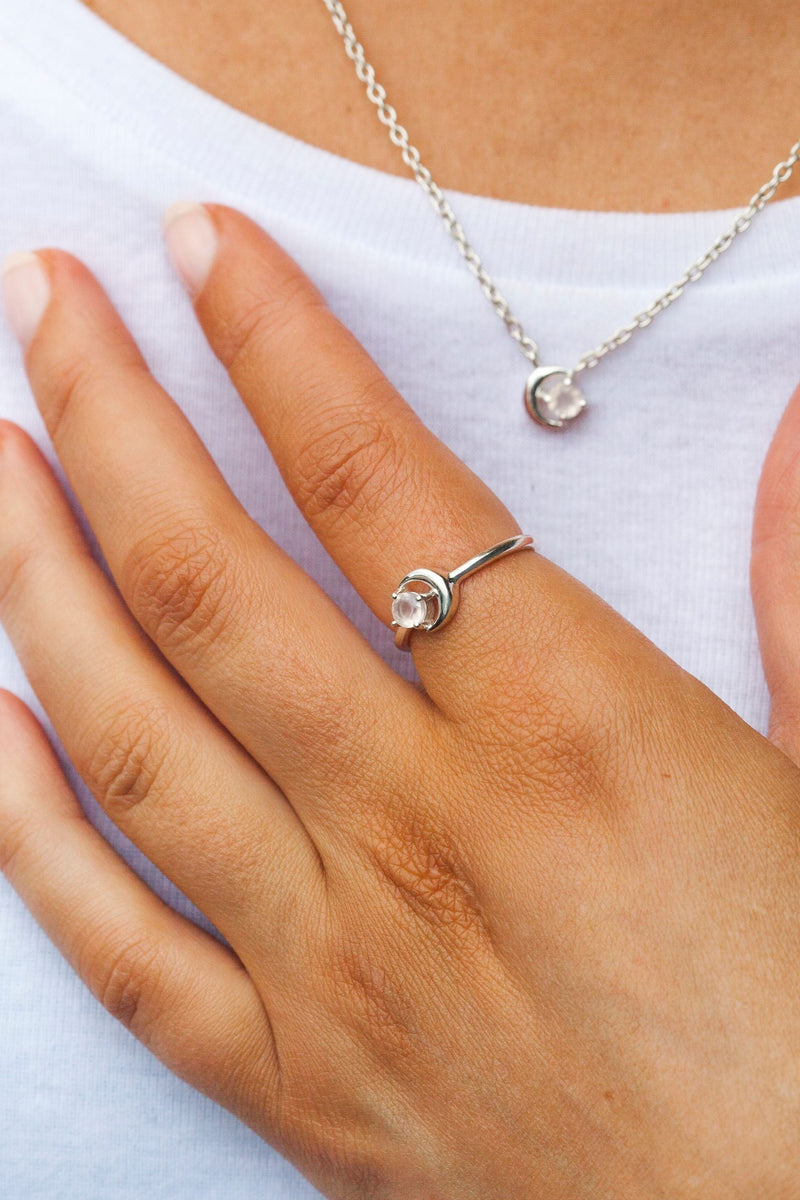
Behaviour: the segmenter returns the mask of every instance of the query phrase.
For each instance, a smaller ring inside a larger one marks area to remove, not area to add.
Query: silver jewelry
[[[421,161],[419,151],[410,143],[406,129],[397,122],[396,110],[387,102],[385,89],[379,84],[339,0],[323,0],[337,31],[343,39],[347,55],[354,62],[357,76],[366,86],[367,97],[376,106],[378,118],[389,129],[389,138],[401,151],[402,158],[428,196],[489,301],[523,354],[535,368],[527,378],[523,399],[529,413],[538,423],[559,429],[575,418],[586,407],[586,398],[573,380],[580,372],[594,367],[609,353],[629,340],[633,333],[650,325],[655,317],[681,296],[688,285],[700,279],[707,269],[751,223],[772,197],[780,185],[788,180],[800,157],[800,138],[792,147],[787,158],[776,166],[770,179],[757,191],[729,229],[720,236],[706,253],[689,267],[679,279],[650,305],[593,350],[583,355],[572,369],[540,366],[538,345],[524,333],[521,324],[486,271],[442,191]]]
[[[443,626],[454,616],[458,606],[460,582],[471,574],[502,557],[522,549],[534,548],[533,538],[527,535],[519,535],[500,542],[448,573],[442,573],[426,568],[418,568],[406,575],[392,594],[392,627],[396,628],[395,642],[400,649],[408,650],[411,633],[415,630],[430,632]]]

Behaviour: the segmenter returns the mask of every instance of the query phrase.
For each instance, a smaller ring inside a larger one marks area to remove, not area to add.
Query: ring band
[[[463,579],[492,562],[515,551],[534,547],[533,537],[526,535],[519,535],[500,542],[448,573],[443,574],[427,568],[419,568],[406,575],[392,594],[392,627],[396,629],[395,643],[401,650],[410,650],[410,635],[415,630],[430,632],[443,626],[454,616],[458,605],[459,585]]]

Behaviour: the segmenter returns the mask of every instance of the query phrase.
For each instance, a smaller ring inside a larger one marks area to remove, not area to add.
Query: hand
[[[0,615],[34,688],[75,766],[113,821],[209,916],[228,946],[176,914],[143,885],[83,817],[33,716],[8,694],[0,706],[0,850],[4,872],[100,1001],[176,1073],[247,1121],[331,1197],[390,1200],[671,1200],[799,1197],[797,1150],[800,1121],[800,816],[800,699],[799,392],[770,455],[758,514],[754,583],[781,750],[758,734],[591,593],[538,553],[513,554],[467,580],[456,619],[436,633],[411,635],[421,689],[398,677],[297,565],[244,512],[182,414],[157,385],[97,283],[76,259],[50,249],[6,279],[33,389],[59,456],[120,589],[94,563],[44,458],[16,426],[0,429]],[[520,529],[496,497],[424,427],[282,249],[237,212],[209,205],[172,222],[172,253],[194,291],[197,316],[264,436],[303,515],[370,607],[388,625],[391,590],[419,564],[448,569]]]

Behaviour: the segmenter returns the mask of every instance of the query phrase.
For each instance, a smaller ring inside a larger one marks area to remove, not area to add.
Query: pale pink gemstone
[[[580,389],[573,383],[568,383],[566,374],[551,374],[541,380],[536,388],[536,396],[539,408],[551,416],[561,420],[570,420],[579,414],[585,406],[586,401]]]
[[[401,627],[410,629],[418,627],[427,620],[427,604],[425,598],[418,593],[410,590],[400,592],[394,600],[392,606],[392,618]]]

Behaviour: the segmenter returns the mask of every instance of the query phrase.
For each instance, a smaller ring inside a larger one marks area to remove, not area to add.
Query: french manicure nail
[[[51,290],[48,275],[42,263],[36,254],[28,252],[9,255],[2,264],[2,297],[8,323],[24,351],[30,343],[38,327],[50,300]]]
[[[212,219],[205,208],[201,204],[181,202],[169,208],[164,217],[164,233],[168,251],[173,264],[192,295],[197,294],[205,284],[216,256],[218,247],[218,235]]]

